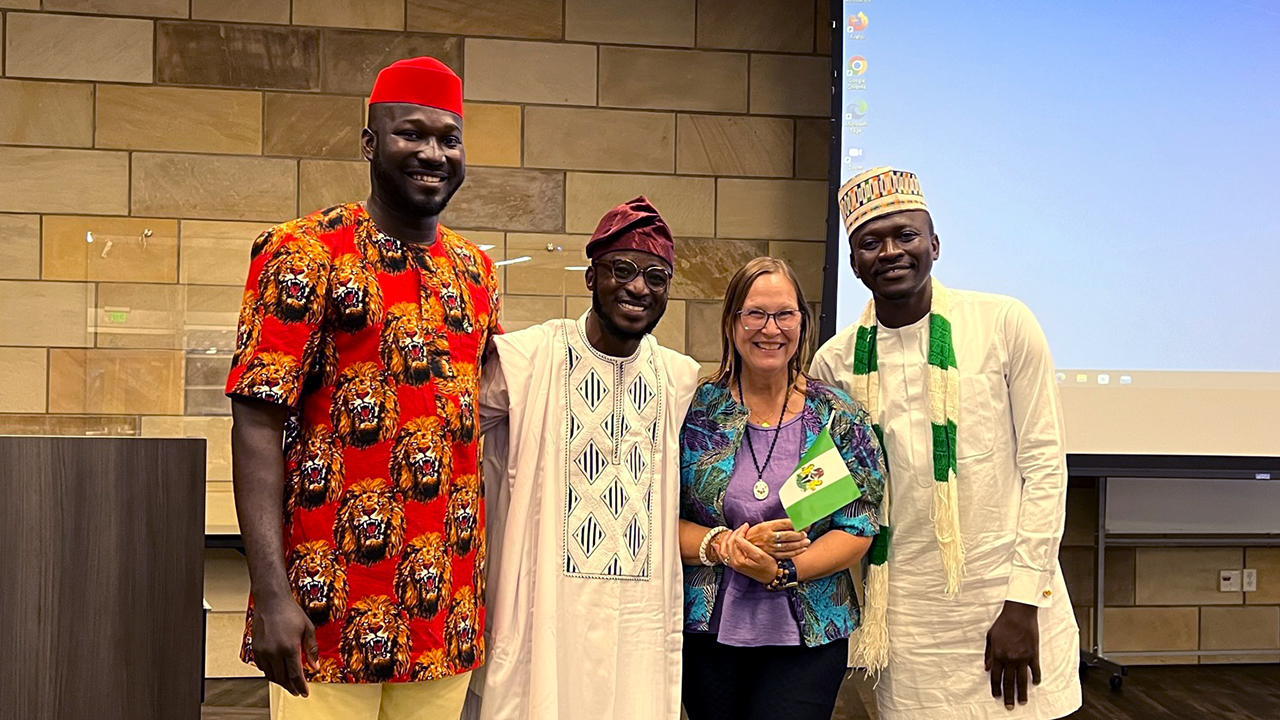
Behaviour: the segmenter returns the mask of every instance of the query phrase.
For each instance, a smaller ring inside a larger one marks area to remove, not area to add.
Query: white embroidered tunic
[[[698,364],[646,337],[631,358],[614,358],[599,353],[586,341],[584,316],[578,320],[557,320],[495,338],[498,368],[484,367],[480,403],[482,427],[491,428],[484,438],[486,499],[489,507],[488,662],[472,688],[483,687],[479,715],[486,720],[602,720],[630,718],[672,720],[679,718],[682,615],[682,572],[678,541],[679,431],[697,383]]]
[[[1057,560],[1064,523],[1067,480],[1061,409],[1048,345],[1034,316],[1022,303],[1008,297],[949,289],[953,343],[961,379],[957,451],[960,528],[966,550],[966,574],[960,594],[952,600],[944,596],[944,575],[931,513],[934,479],[928,391],[928,317],[903,328],[878,327],[876,339],[880,382],[881,421],[889,472],[891,543],[888,617],[890,658],[876,690],[882,720],[983,720],[997,718],[1046,720],[1064,716],[1080,707],[1078,628]],[[1038,606],[1042,684],[1029,687],[1029,704],[1010,711],[991,694],[989,675],[983,668],[985,636],[1007,599]],[[816,377],[846,389],[851,387],[856,325],[835,335],[818,351],[811,370]]]

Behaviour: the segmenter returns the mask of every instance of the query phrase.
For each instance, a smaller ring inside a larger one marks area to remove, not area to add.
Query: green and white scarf
[[[928,372],[929,409],[932,431],[934,492],[931,512],[945,573],[945,594],[951,598],[959,592],[964,574],[964,548],[960,532],[958,512],[956,446],[959,399],[959,376],[953,344],[947,292],[935,278],[932,282],[932,296],[929,317]],[[887,623],[889,548],[891,538],[890,493],[886,482],[879,518],[881,528],[868,553],[870,568],[867,576],[863,622],[853,660],[870,674],[881,670],[888,662],[889,641]],[[883,449],[882,415],[876,342],[877,327],[874,299],[866,305],[858,322],[853,372],[850,395],[867,409]]]

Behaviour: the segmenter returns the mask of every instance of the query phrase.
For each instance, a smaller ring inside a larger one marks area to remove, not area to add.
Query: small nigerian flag
[[[803,529],[839,510],[860,496],[861,492],[834,443],[828,429],[824,428],[807,452],[801,458],[798,466],[779,491],[779,498],[795,529]]]

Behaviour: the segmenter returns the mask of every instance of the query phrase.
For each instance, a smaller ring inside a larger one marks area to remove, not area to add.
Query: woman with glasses
[[[680,547],[685,573],[685,624],[682,699],[690,720],[776,718],[830,719],[847,664],[848,637],[860,620],[850,569],[861,560],[878,528],[875,514],[884,484],[883,456],[867,414],[841,391],[805,376],[814,323],[795,274],[784,261],[763,256],[750,261],[733,276],[726,291],[721,325],[722,357],[718,371],[698,388],[681,433]],[[777,493],[824,427],[829,433],[862,493],[859,498],[808,528],[792,528]]]

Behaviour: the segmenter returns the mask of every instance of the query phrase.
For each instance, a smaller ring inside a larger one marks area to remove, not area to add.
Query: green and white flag
[[[839,510],[860,496],[861,492],[833,441],[828,430],[825,426],[810,448],[803,454],[797,467],[778,492],[779,498],[795,529],[803,529]]]

